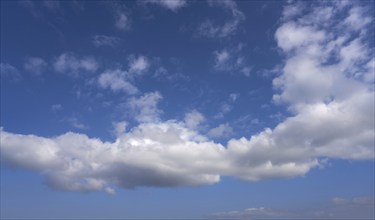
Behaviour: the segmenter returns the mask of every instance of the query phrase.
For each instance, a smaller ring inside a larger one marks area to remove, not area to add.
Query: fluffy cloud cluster
[[[354,5],[337,5],[331,2],[311,3],[314,7],[303,16],[289,12],[284,16],[280,25],[275,34],[275,38],[281,51],[285,54],[286,59],[281,74],[274,79],[273,83],[278,92],[274,97],[274,102],[287,104],[292,115],[284,120],[273,129],[267,129],[249,138],[231,139],[226,146],[214,142],[197,132],[197,126],[204,120],[204,116],[196,111],[187,114],[184,121],[160,121],[161,110],[156,106],[163,96],[158,92],[147,93],[139,97],[129,97],[127,104],[139,124],[126,132],[126,122],[121,122],[115,126],[117,137],[114,142],[106,142],[81,134],[69,132],[57,137],[43,137],[10,133],[1,129],[1,161],[19,167],[34,170],[45,176],[49,185],[57,189],[75,191],[92,191],[103,190],[109,193],[114,193],[114,186],[130,188],[141,186],[152,186],[169,187],[211,184],[219,182],[221,176],[231,176],[252,181],[281,177],[292,177],[306,174],[312,168],[320,165],[320,158],[367,159],[374,159],[374,111],[373,66],[372,49],[366,41],[366,29],[370,23],[363,7]],[[128,71],[109,70],[102,73],[98,78],[99,86],[116,91],[122,90],[130,94],[136,94],[137,90],[129,81],[148,67],[147,58],[140,56],[129,61]],[[56,61],[54,67],[59,72],[95,71],[98,67],[87,58],[79,59],[69,54],[62,54]],[[229,125],[222,124],[208,133],[212,136],[222,135],[231,131]],[[219,1],[227,7],[234,7],[230,1]],[[237,96],[233,94],[230,98],[235,101]],[[263,212],[267,209],[249,211]],[[322,16],[313,16],[318,11]],[[227,59],[222,55],[221,60]]]
[[[150,66],[150,62],[146,56],[140,56],[136,57],[132,55],[129,59],[128,68],[127,70],[122,70],[118,68],[116,69],[108,69],[100,74],[97,80],[98,86],[106,90],[107,88],[115,92],[122,91],[131,95],[138,93],[137,87],[133,85],[134,78],[138,76],[147,71]]]
[[[95,72],[99,67],[99,65],[96,59],[92,57],[84,57],[82,58],[78,57],[72,53],[63,53],[58,57],[54,60],[53,65],[55,71],[61,73],[69,75],[76,77],[77,76],[81,73],[84,72]]]

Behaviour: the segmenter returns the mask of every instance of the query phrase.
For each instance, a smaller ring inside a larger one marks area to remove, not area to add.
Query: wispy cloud
[[[104,35],[95,35],[92,40],[93,44],[97,47],[104,46],[114,47],[118,46],[121,42],[121,39],[117,37]]]
[[[292,208],[287,210],[285,209],[277,209],[262,207],[258,207],[248,208],[240,211],[236,210],[223,212],[218,212],[208,215],[207,217],[215,219],[372,219],[374,216],[374,197],[365,197],[343,198],[337,197],[332,199],[332,202],[323,208],[319,208],[311,207],[307,209],[300,209]]]
[[[63,53],[54,60],[53,65],[54,69],[56,72],[66,74],[71,76],[76,77],[80,76],[82,73],[91,72],[95,72],[99,68],[99,64],[95,58],[90,56],[82,57],[78,57],[74,54],[69,52],[65,53]]]
[[[0,63],[0,73],[2,78],[7,78],[11,80],[12,81],[16,82],[21,80],[22,78],[22,77],[17,68],[8,63]]]
[[[158,5],[165,8],[170,10],[174,12],[176,12],[187,5],[187,1],[185,0],[148,0],[144,1],[140,1],[141,3],[152,4]]]
[[[217,7],[221,8],[227,12],[231,17],[229,20],[222,24],[218,24],[211,20],[210,19],[206,20],[200,24],[197,31],[200,36],[211,38],[222,38],[227,37],[233,35],[237,31],[240,24],[245,20],[245,16],[243,12],[239,10],[236,2],[231,0],[226,0],[222,1],[208,1],[210,6]]]
[[[32,73],[37,76],[40,76],[46,69],[48,65],[48,64],[44,59],[37,57],[31,57],[27,58],[24,64],[24,69]]]

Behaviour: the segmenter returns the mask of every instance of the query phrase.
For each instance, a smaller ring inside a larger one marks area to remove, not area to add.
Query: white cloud
[[[222,103],[219,109],[219,111],[215,116],[214,114],[214,118],[223,118],[226,113],[230,112],[233,108],[233,106],[225,102],[223,103]]]
[[[125,121],[122,121],[118,122],[112,123],[114,128],[113,131],[114,129],[114,135],[115,133],[116,137],[118,137],[124,134],[126,130],[128,123]]]
[[[112,36],[100,35],[95,35],[93,38],[92,42],[96,47],[105,46],[115,47],[120,44],[121,40],[120,38]]]
[[[182,123],[166,122],[157,124],[151,123],[141,124],[112,143],[103,142],[98,139],[91,139],[84,135],[70,132],[54,138],[45,138],[32,135],[17,135],[1,130],[1,159],[13,165],[41,172],[47,178],[47,182],[50,186],[61,190],[76,191],[87,191],[106,190],[107,186],[112,184],[122,187],[130,188],[140,186],[186,186],[218,183],[220,176],[214,171],[215,166],[219,166],[223,161],[218,160],[224,147],[210,142],[204,142],[203,137],[184,127]]]
[[[227,50],[223,50],[221,51],[214,51],[215,59],[215,67],[218,68],[222,68],[227,64],[225,63],[229,60],[230,56]]]
[[[283,19],[291,19],[295,17],[296,16],[297,16],[304,12],[303,11],[305,7],[305,5],[301,2],[297,2],[284,6],[284,8],[282,14]]]
[[[302,18],[300,23],[286,21],[276,32],[275,36],[279,46],[287,56],[286,62],[282,74],[273,81],[274,86],[280,90],[280,94],[274,96],[274,101],[288,103],[294,116],[286,119],[275,128],[269,137],[269,141],[276,143],[284,143],[290,146],[304,146],[314,150],[314,156],[324,156],[347,159],[374,159],[374,109],[373,102],[374,92],[372,86],[362,79],[369,72],[365,64],[371,61],[370,48],[363,41],[363,35],[352,35],[352,33],[358,31],[355,26],[345,26],[346,19],[334,20],[328,18],[332,24],[343,29],[338,32],[332,31],[331,27],[319,27],[316,21],[323,22],[319,20],[311,20],[307,25]],[[346,13],[336,8],[334,13]],[[337,62],[327,63],[329,59],[336,59]],[[352,10],[348,11],[347,18],[352,16]],[[366,21],[366,15],[361,15],[363,20]]]
[[[113,188],[109,187],[107,187],[103,190],[105,190],[105,192],[111,195],[115,195],[116,193],[116,192]]]
[[[138,89],[128,81],[128,72],[120,70],[121,69],[116,69],[114,70],[107,70],[100,74],[98,78],[98,84],[101,88],[105,89],[108,88],[115,92],[123,91],[129,94],[134,94],[138,93]]]
[[[290,21],[285,23],[280,27],[276,30],[275,36],[279,47],[285,51],[289,51],[295,49],[303,49],[303,46],[309,45],[318,44],[325,39],[326,35],[323,30],[318,30],[311,26],[304,26],[294,22],[295,21]]]
[[[353,7],[352,7],[349,12],[349,16],[345,19],[344,23],[356,31],[362,30],[366,30],[365,27],[370,24],[372,20],[370,16],[363,16],[364,13],[365,15],[365,8],[357,6]]]
[[[63,106],[60,104],[54,104],[51,106],[51,110],[54,111],[59,111],[63,109]]]
[[[22,77],[18,70],[13,66],[7,63],[0,63],[0,73],[2,78],[5,77],[6,77],[13,81],[18,81],[22,79]]]
[[[35,74],[36,75],[40,75],[44,72],[48,65],[46,61],[45,62],[42,58],[36,57],[29,57],[31,58],[27,58],[25,63],[24,64],[24,69],[30,72]]]
[[[145,122],[156,122],[160,121],[160,115],[162,112],[157,106],[159,102],[163,97],[158,91],[154,92],[147,93],[142,96],[138,98],[134,97],[132,97],[128,100],[127,104],[132,111],[134,116],[137,121],[142,123]]]
[[[208,136],[213,137],[221,137],[226,136],[226,137],[232,134],[233,133],[233,129],[230,125],[226,123],[227,124],[221,124],[218,126],[209,130],[208,135]]]
[[[199,112],[195,110],[192,111],[186,114],[184,119],[185,125],[189,128],[194,129],[205,120],[205,117]]]
[[[234,102],[239,98],[240,94],[238,93],[231,93],[229,96],[230,100],[233,102]]]
[[[150,3],[158,5],[168,9],[174,12],[176,12],[180,9],[186,6],[187,5],[187,1],[185,0],[147,0],[146,3]]]
[[[54,60],[53,66],[56,72],[67,74],[72,76],[75,77],[79,76],[82,72],[95,72],[99,67],[99,65],[95,58],[91,57],[86,57],[80,58],[76,57],[73,53],[62,53],[58,58]]]
[[[241,22],[245,20],[245,16],[242,11],[239,10],[235,1],[229,0],[225,0],[227,1],[209,1],[209,5],[211,6],[215,6],[220,7],[227,11],[231,14],[231,18],[223,24],[217,24],[215,23],[211,20],[207,20],[200,24],[198,28],[198,31],[199,35],[206,37],[213,38],[224,38],[234,34],[237,30]]]
[[[210,217],[220,219],[372,219],[374,216],[374,198],[369,197],[365,197],[343,198],[337,197],[332,199],[332,204],[330,204],[325,207],[310,207],[307,209],[298,209],[294,208],[290,210],[282,209],[277,209],[261,207],[249,208],[242,210],[238,211],[234,211],[218,212],[208,215]]]
[[[132,95],[138,93],[137,87],[132,84],[135,78],[140,76],[148,70],[150,66],[150,62],[148,58],[141,55],[137,57],[130,56],[128,64],[128,70],[125,71],[120,69],[107,70],[100,74],[98,78],[98,85],[102,88],[108,88],[115,92],[122,91]]]
[[[129,72],[132,73],[140,74],[144,72],[149,68],[150,64],[150,63],[147,57],[141,55],[141,56],[136,57],[136,58],[132,56],[129,61]]]
[[[277,210],[269,208],[261,207],[259,207],[254,208],[248,208],[244,210],[238,211],[217,212],[210,215],[208,216],[220,219],[274,219],[278,218],[285,219],[290,218],[294,219],[295,215],[293,212],[281,210]]]
[[[235,73],[235,72],[240,73],[246,76],[250,76],[250,75],[252,68],[248,63],[244,56],[243,55],[243,44],[240,44],[236,47],[232,48],[228,48],[220,50],[217,50],[213,52],[214,58],[214,70],[219,71]]]
[[[88,126],[84,124],[79,120],[77,120],[79,119],[75,117],[71,117],[66,120],[71,124],[69,125],[73,126],[75,128],[79,129],[84,130],[88,129]]]
[[[104,142],[97,138],[90,138],[85,135],[71,132],[55,137],[45,137],[16,134],[1,130],[1,160],[16,167],[20,167],[37,171],[45,176],[49,185],[58,189],[74,191],[90,191],[103,190],[109,192],[108,187],[115,186],[130,188],[140,186],[150,186],[169,187],[213,184],[219,182],[221,176],[232,176],[246,180],[254,181],[272,178],[286,178],[304,175],[311,169],[321,165],[320,158],[361,159],[374,159],[374,95],[373,85],[364,79],[372,66],[367,64],[374,59],[369,55],[372,48],[363,42],[364,33],[351,26],[344,25],[345,19],[329,21],[345,30],[336,32],[325,26],[314,25],[315,19],[307,23],[303,17],[295,23],[284,19],[275,36],[279,46],[285,55],[285,64],[280,74],[272,81],[278,92],[274,97],[275,101],[287,104],[292,115],[286,118],[273,129],[268,128],[263,131],[248,138],[231,139],[226,146],[216,143],[199,133],[194,129],[202,119],[196,113],[184,122],[172,121],[163,121],[159,118],[162,112],[157,106],[162,97],[159,92],[146,93],[142,96],[128,99],[127,106],[134,117],[140,124],[126,131],[120,129],[121,135],[113,142]],[[103,80],[102,87],[125,91],[123,84],[113,85],[126,77],[127,71],[109,72],[108,80]],[[361,204],[372,203],[364,199],[350,200],[348,210],[353,210]],[[266,212],[270,214],[273,210],[255,208],[244,212]],[[217,134],[226,129],[219,128],[213,134]],[[345,13],[337,9],[333,13]],[[330,63],[332,55],[336,61]],[[346,35],[355,32],[359,35]]]
[[[123,12],[119,12],[116,16],[115,26],[120,30],[129,30],[130,28],[130,21],[127,14]]]

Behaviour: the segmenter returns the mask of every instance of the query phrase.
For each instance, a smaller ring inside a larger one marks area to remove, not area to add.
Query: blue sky
[[[374,218],[374,108],[374,6],[372,1],[222,1],[147,0],[141,1],[1,1],[1,196],[1,218],[268,218]]]

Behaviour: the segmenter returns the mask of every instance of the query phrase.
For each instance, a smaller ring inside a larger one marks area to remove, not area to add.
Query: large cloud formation
[[[219,182],[221,176],[232,176],[251,181],[273,178],[282,178],[304,175],[312,168],[320,165],[323,158],[356,159],[374,159],[374,72],[373,45],[367,41],[372,21],[367,14],[365,7],[340,0],[339,2],[305,3],[314,6],[306,13],[302,4],[298,4],[304,14],[294,13],[286,13],[274,36],[278,46],[285,56],[285,64],[280,74],[272,81],[278,92],[274,96],[274,102],[287,104],[292,115],[272,129],[268,128],[249,138],[231,139],[226,146],[214,142],[199,133],[190,121],[159,121],[158,116],[161,111],[155,106],[163,98],[159,92],[146,94],[138,99],[133,97],[130,102],[143,113],[147,114],[147,120],[143,120],[139,114],[139,124],[128,131],[123,130],[117,133],[116,142],[106,142],[80,134],[71,132],[51,138],[11,133],[1,129],[1,161],[10,165],[36,171],[46,177],[46,182],[53,188],[71,191],[94,191],[103,190],[109,193],[114,193],[113,187],[133,188],[143,186],[173,187],[212,184]],[[146,97],[153,97],[152,108],[145,102]],[[284,10],[289,11],[297,5],[287,5]],[[187,114],[187,118],[198,113],[194,111]],[[199,115],[198,123],[204,119],[204,115]]]

